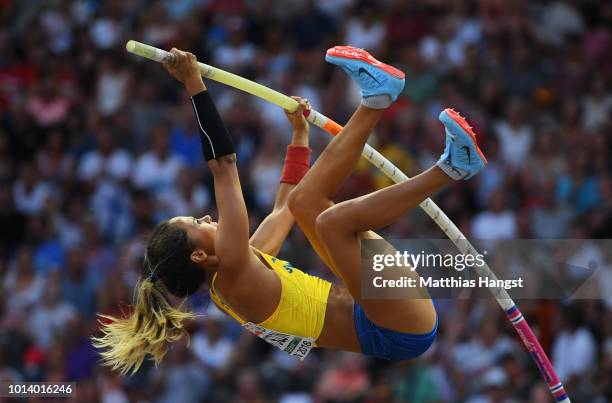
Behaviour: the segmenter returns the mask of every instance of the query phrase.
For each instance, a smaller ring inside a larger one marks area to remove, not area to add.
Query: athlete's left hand
[[[305,136],[306,144],[302,145],[307,145],[307,143],[309,133],[309,124],[304,115],[304,112],[309,113],[311,108],[311,106],[308,100],[296,96],[292,96],[299,104],[297,109],[293,112],[285,111],[288,119],[293,129],[294,145],[296,140],[302,140]],[[299,136],[299,139],[295,138]]]

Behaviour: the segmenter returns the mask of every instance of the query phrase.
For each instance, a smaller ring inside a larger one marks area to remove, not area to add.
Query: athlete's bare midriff
[[[335,285],[331,286],[327,305],[324,325],[321,333],[317,341],[317,345],[321,347],[340,349],[350,351],[361,352],[359,342],[355,331],[353,311],[354,309],[354,300],[346,288]]]

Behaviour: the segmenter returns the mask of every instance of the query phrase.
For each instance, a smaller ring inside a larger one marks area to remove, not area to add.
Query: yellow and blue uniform
[[[258,251],[256,252],[265,259],[270,269],[276,272],[281,282],[281,295],[279,303],[274,312],[264,321],[247,328],[260,337],[265,330],[296,336],[314,341],[319,337],[324,325],[329,293],[331,288],[331,283],[320,278],[309,275],[294,267],[290,263]],[[359,304],[354,302],[354,318],[355,329],[363,354],[391,360],[404,360],[414,358],[424,353],[433,342],[437,333],[437,319],[433,330],[425,334],[412,334],[399,332],[383,328],[375,324],[368,318]],[[286,351],[303,359],[308,351],[303,354],[296,354],[305,341],[301,339],[293,342],[286,338],[262,337],[267,341]],[[249,324],[220,299],[214,288],[216,273],[209,291],[211,298],[216,305],[244,326]]]
[[[276,272],[281,282],[281,295],[279,303],[274,312],[264,321],[256,325],[274,331],[317,340],[323,328],[329,294],[331,287],[331,283],[320,278],[309,275],[294,267],[290,263],[264,253],[257,250],[258,255],[263,257],[270,269]],[[222,301],[214,289],[216,274],[214,275],[209,292],[212,300],[217,306],[242,324],[246,323],[241,317]]]

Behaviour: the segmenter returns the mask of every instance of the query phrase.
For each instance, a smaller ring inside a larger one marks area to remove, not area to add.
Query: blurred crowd
[[[97,331],[96,312],[119,315],[128,309],[148,234],[157,222],[176,215],[201,215],[215,211],[211,177],[203,162],[193,113],[184,89],[157,64],[137,58],[124,50],[125,41],[134,39],[167,49],[174,47],[192,51],[200,59],[286,93],[308,98],[316,109],[344,124],[359,101],[358,92],[340,70],[324,63],[324,50],[338,43],[362,47],[406,72],[406,87],[400,99],[387,111],[370,142],[409,176],[432,165],[443,149],[443,129],[436,115],[450,105],[465,115],[475,128],[490,165],[473,181],[452,185],[434,199],[467,236],[486,239],[545,238],[610,238],[612,231],[612,51],[612,3],[606,1],[402,0],[73,0],[0,0],[0,380],[77,381],[77,401],[113,403],[132,401],[178,402],[303,403],[328,402],[495,403],[540,403],[552,401],[539,373],[497,305],[491,300],[437,301],[441,332],[429,352],[415,361],[395,363],[332,351],[317,351],[301,363],[247,334],[210,304],[205,291],[191,298],[190,305],[202,316],[190,325],[191,343],[177,342],[158,369],[147,362],[135,376],[121,377],[99,366],[88,337]],[[612,402],[612,304],[603,295],[579,302],[527,300],[518,303],[551,357],[574,402]],[[253,228],[271,210],[291,127],[280,108],[212,82],[207,83],[237,144],[241,180]],[[292,232],[279,256],[312,273],[331,278],[298,229]],[[383,232],[398,238],[445,236],[427,216],[417,210]],[[337,198],[353,197],[388,185],[389,181],[363,161]],[[330,139],[313,128],[311,142],[316,155]],[[608,267],[612,267],[611,251],[599,251]]]

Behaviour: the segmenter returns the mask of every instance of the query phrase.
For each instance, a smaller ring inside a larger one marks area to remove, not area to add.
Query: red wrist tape
[[[288,145],[283,169],[280,182],[296,185],[306,174],[309,168],[310,162],[311,148],[304,146]]]

